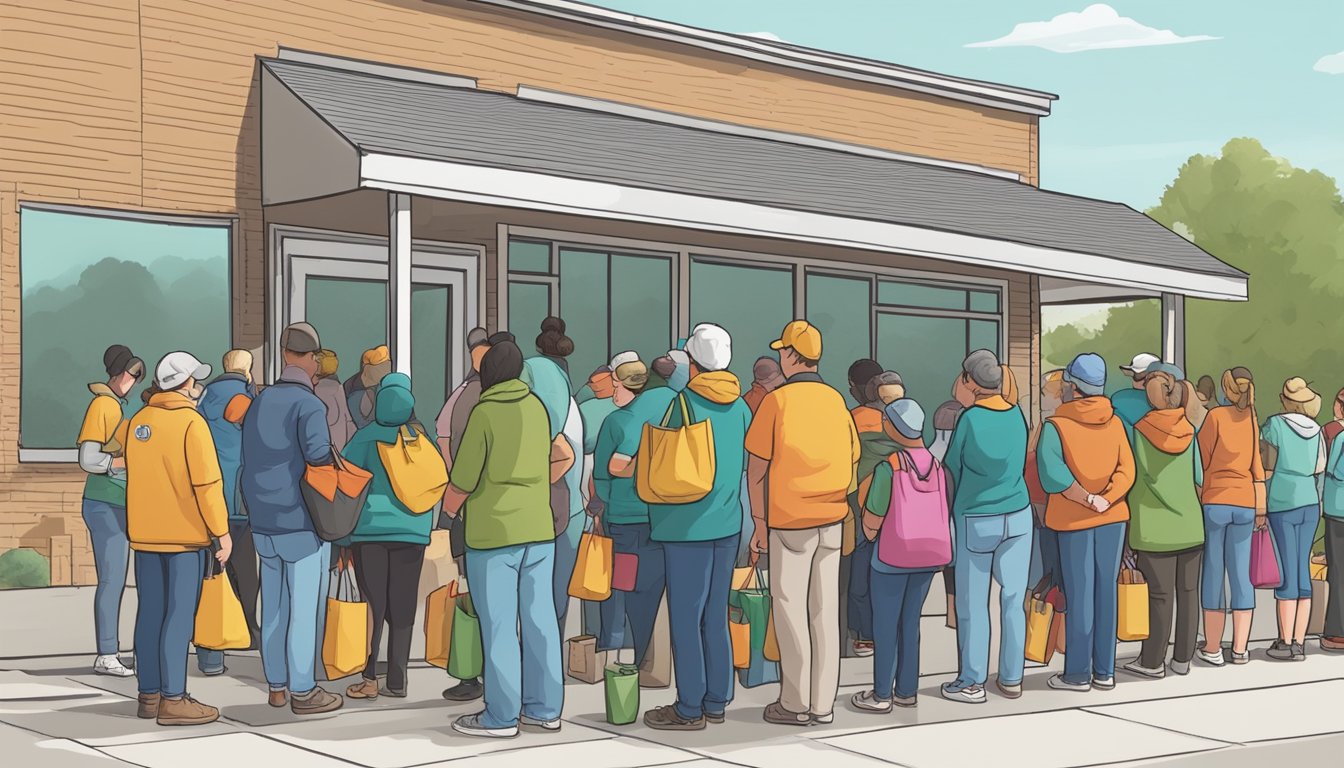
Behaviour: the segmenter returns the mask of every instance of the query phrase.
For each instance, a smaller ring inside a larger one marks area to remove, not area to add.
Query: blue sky
[[[1344,2],[1337,0],[1108,0],[1118,22],[1104,9],[1093,9],[1082,21],[1105,22],[1109,30],[1083,37],[1087,48],[1101,38],[1168,44],[1086,49],[1067,53],[1031,45],[966,46],[1010,36],[1009,43],[1031,36],[1018,24],[1051,21],[1061,14],[1082,12],[1094,3],[1084,0],[617,0],[589,0],[614,9],[728,32],[772,34],[794,43],[882,59],[919,68],[1045,90],[1060,95],[1052,115],[1041,120],[1042,187],[1124,202],[1141,209],[1154,205],[1183,162],[1195,153],[1215,153],[1230,137],[1253,136],[1297,166],[1316,168],[1344,180],[1344,54],[1344,12]],[[1077,47],[1078,34],[1046,44],[1054,48]]]

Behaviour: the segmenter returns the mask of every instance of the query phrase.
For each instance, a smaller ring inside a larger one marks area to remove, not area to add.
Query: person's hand
[[[1104,513],[1109,510],[1111,504],[1104,497],[1097,495],[1091,495],[1089,501],[1094,511],[1100,514]]]
[[[585,509],[585,511],[589,517],[596,518],[601,515],[605,508],[605,505],[599,497],[592,497],[589,501]]]
[[[219,547],[215,556],[222,567],[229,559],[233,548],[231,535],[226,533],[218,539]]]
[[[126,461],[124,456],[117,456],[112,459],[110,466],[111,469],[118,472],[125,471],[126,467]]]
[[[1263,513],[1257,513],[1254,523],[1254,530],[1264,530],[1268,528],[1267,518],[1267,514]]]
[[[761,555],[767,553],[768,549],[768,529],[761,523],[757,522],[750,541],[749,550],[749,561],[751,566],[755,567]]]

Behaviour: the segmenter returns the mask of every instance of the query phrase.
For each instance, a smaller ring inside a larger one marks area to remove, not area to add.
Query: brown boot
[[[216,721],[219,716],[219,709],[198,702],[189,696],[184,696],[176,699],[165,697],[161,699],[158,710],[157,723],[161,726],[186,726],[207,724]]]
[[[141,693],[138,698],[138,703],[137,718],[150,720],[157,719],[161,700],[160,694],[156,693],[149,694]]]
[[[291,696],[291,711],[297,715],[309,715],[325,713],[339,710],[343,705],[344,700],[341,696],[329,693],[318,686],[306,697],[302,699],[296,696]]]
[[[268,704],[272,707],[278,708],[286,706],[288,702],[288,693],[287,689],[269,690],[268,699]]]
[[[348,687],[345,695],[352,699],[377,699],[379,695],[379,688],[376,680],[363,679],[358,683]]]
[[[1320,647],[1324,650],[1334,652],[1339,652],[1344,651],[1344,638],[1327,636],[1322,636],[1320,640]]]

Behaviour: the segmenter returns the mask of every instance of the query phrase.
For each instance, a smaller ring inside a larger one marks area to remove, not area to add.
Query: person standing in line
[[[847,496],[857,488],[856,465],[860,457],[860,439],[842,394],[824,383],[817,372],[822,353],[822,334],[806,320],[794,320],[770,346],[778,352],[787,383],[764,397],[747,433],[748,483],[754,527],[751,539],[752,564],[768,552],[770,592],[780,655],[780,699],[765,708],[764,719],[771,724],[801,726],[832,723],[840,673],[839,584],[843,523],[849,511]]]
[[[1201,579],[1201,601],[1204,613],[1204,644],[1195,657],[1209,666],[1222,667],[1226,661],[1221,643],[1225,628],[1223,585],[1225,578],[1230,588],[1230,605],[1233,619],[1232,664],[1246,664],[1249,660],[1248,644],[1256,596],[1250,579],[1250,557],[1252,530],[1267,527],[1265,478],[1262,460],[1259,428],[1254,405],[1254,383],[1251,371],[1241,366],[1223,372],[1222,387],[1227,404],[1210,410],[1197,436],[1205,483],[1201,492],[1206,540]]]
[[[1031,553],[1032,515],[1025,477],[1028,425],[1013,396],[1016,389],[1011,372],[990,350],[980,349],[967,356],[954,385],[953,396],[964,407],[947,450],[945,464],[954,484],[955,558],[955,593],[960,671],[956,681],[942,685],[941,696],[953,701],[976,704],[985,703],[991,633],[989,602],[991,577],[1000,585],[1001,636],[997,688],[1007,698],[1020,698],[1025,656],[1025,598]]]
[[[1270,418],[1262,429],[1262,454],[1267,482],[1267,512],[1279,563],[1281,582],[1275,591],[1279,637],[1266,653],[1272,660],[1305,660],[1305,636],[1310,613],[1312,593],[1310,575],[1311,550],[1321,513],[1321,498],[1317,480],[1325,472],[1327,455],[1321,427],[1315,420],[1321,410],[1321,398],[1302,378],[1294,377],[1284,383],[1280,396],[1283,412]]]
[[[94,618],[97,652],[93,668],[95,674],[126,677],[136,674],[119,659],[119,628],[121,603],[126,583],[129,554],[127,531],[126,464],[123,451],[128,437],[124,409],[129,391],[144,378],[145,364],[124,345],[112,345],[104,352],[103,364],[108,379],[87,385],[93,396],[87,409],[76,441],[80,468],[87,473],[81,504],[82,518],[89,532],[97,577],[94,601]]]
[[[857,405],[849,411],[860,435],[869,433],[884,434],[882,409],[874,406],[872,393],[869,392],[869,385],[873,379],[883,372],[882,366],[873,359],[860,359],[851,364],[848,370],[848,379],[849,393]]]
[[[930,453],[943,465],[958,418],[964,409],[960,402],[954,399],[946,402],[939,406],[933,415],[934,437],[929,446]],[[956,628],[955,577],[955,565],[948,565],[942,571],[942,575],[946,600],[946,627]]]
[[[656,730],[702,730],[707,722],[722,723],[734,691],[733,664],[728,623],[728,600],[741,530],[741,477],[745,469],[745,437],[751,421],[751,411],[741,399],[741,382],[727,370],[731,360],[731,337],[723,327],[707,323],[696,326],[686,344],[691,377],[685,395],[692,421],[708,421],[712,428],[715,471],[713,487],[703,500],[684,504],[650,504],[651,538],[664,547],[672,649],[677,690],[677,702],[645,712],[644,725]],[[674,425],[681,424],[681,415],[674,409]]]
[[[753,375],[754,379],[750,390],[742,397],[754,415],[765,396],[776,389],[784,383],[784,377],[778,360],[773,357],[765,356],[757,359],[753,368]]]
[[[1148,587],[1150,631],[1139,657],[1124,666],[1126,671],[1149,678],[1161,679],[1168,673],[1188,675],[1198,641],[1199,616],[1198,591],[1204,544],[1203,517],[1198,494],[1203,482],[1203,472],[1190,411],[1202,408],[1193,388],[1176,366],[1158,362],[1148,368],[1146,387],[1152,409],[1136,423],[1134,447],[1137,480],[1129,496],[1131,517],[1128,540]],[[1168,640],[1171,636],[1173,606],[1175,611],[1175,637],[1171,661],[1167,662]]]
[[[1110,398],[1115,414],[1125,428],[1127,438],[1132,445],[1135,439],[1134,427],[1141,418],[1152,409],[1145,389],[1147,376],[1162,360],[1152,353],[1140,353],[1134,357],[1130,364],[1120,366],[1120,370],[1132,381],[1132,386],[1115,392]]]
[[[1036,585],[1033,589],[1034,596],[1043,598],[1054,588],[1061,587],[1062,575],[1060,567],[1058,539],[1055,532],[1045,525],[1045,513],[1049,496],[1041,485],[1037,457],[1040,434],[1044,421],[1054,416],[1062,402],[1064,382],[1063,369],[1045,373],[1042,379],[1041,423],[1034,426],[1030,432],[1026,471],[1026,481],[1033,511],[1033,526],[1034,536],[1032,564],[1029,577],[1029,583]]]
[[[1207,409],[1211,409],[1221,404],[1216,401],[1216,385],[1212,377],[1207,375],[1204,375],[1200,377],[1196,386],[1196,391],[1199,401]]]
[[[1321,650],[1335,653],[1344,652],[1344,443],[1337,438],[1344,432],[1344,389],[1340,389],[1333,402],[1333,419],[1323,429],[1328,456],[1323,488],[1323,504],[1328,591],[1324,631],[1320,640]]]
[[[338,710],[343,704],[342,697],[323,690],[314,682],[319,646],[319,617],[326,597],[331,545],[318,537],[300,491],[307,465],[322,466],[334,462],[325,406],[312,389],[318,369],[317,354],[322,349],[316,329],[306,323],[295,323],[283,330],[280,340],[285,367],[276,384],[259,392],[244,416],[240,484],[261,565],[261,653],[271,707],[283,707],[288,702],[295,715],[310,715]]]
[[[256,392],[251,375],[253,356],[248,350],[236,349],[226,353],[222,360],[223,372],[207,385],[200,400],[199,410],[209,429],[215,448],[223,480],[222,488],[228,512],[229,528],[235,549],[231,560],[234,584],[249,628],[250,648],[256,648],[260,635],[257,614],[259,591],[259,580],[257,560],[246,513],[238,494],[238,480],[241,464],[241,423]],[[225,673],[225,652],[197,647],[198,669],[208,677]]]
[[[616,411],[617,407],[613,399],[614,391],[613,375],[609,366],[604,365],[593,371],[588,380],[588,386],[595,396],[579,404],[584,436],[584,465],[582,485],[584,505],[586,509],[590,495],[593,479],[593,457],[601,428],[607,417]]]
[[[381,695],[397,698],[406,698],[409,660],[417,610],[417,589],[425,554],[435,522],[432,513],[413,513],[397,496],[379,452],[379,445],[394,445],[405,429],[416,439],[427,439],[410,422],[414,406],[410,377],[400,373],[390,373],[379,383],[374,422],[355,433],[343,455],[351,464],[368,469],[372,475],[368,499],[348,544],[353,550],[355,570],[361,594],[371,607],[372,631],[369,656],[360,682],[348,687],[345,695],[354,699],[376,699]],[[377,664],[385,624],[388,629],[388,670],[385,687],[380,690],[377,678]]]
[[[535,343],[538,354],[556,364],[568,380],[569,370],[567,358],[574,353],[575,347],[573,340],[566,335],[566,324],[563,319],[553,316],[548,316],[542,322],[540,328],[541,333],[536,337]]]
[[[1106,367],[1102,357],[1089,353],[1077,356],[1064,371],[1064,401],[1053,417],[1042,425],[1037,456],[1041,485],[1049,495],[1045,524],[1057,533],[1064,589],[1068,602],[1065,669],[1063,673],[1049,678],[1051,688],[1081,692],[1113,689],[1118,621],[1117,583],[1124,548],[1125,526],[1130,514],[1126,497],[1135,481],[1135,460],[1122,424],[1105,395]]]
[[[354,434],[356,428],[350,413],[348,400],[338,376],[339,366],[339,358],[335,352],[325,348],[318,355],[319,369],[314,391],[326,406],[327,420],[334,451],[341,452]]]
[[[614,651],[625,647],[627,623],[632,637],[635,664],[642,664],[651,641],[666,582],[664,547],[650,539],[649,505],[637,495],[634,478],[635,465],[644,425],[661,419],[676,395],[669,387],[647,388],[648,376],[646,367],[634,352],[626,351],[615,356],[609,364],[614,373],[614,401],[619,410],[607,417],[602,426],[595,449],[594,463],[595,501],[589,504],[589,514],[600,519],[613,544],[613,554],[633,554],[637,559],[636,589],[631,592],[614,591],[608,599],[600,604],[601,628],[597,644],[598,651]]]
[[[155,719],[160,726],[202,725],[218,720],[219,709],[198,702],[186,692],[188,648],[193,637],[196,613],[212,537],[218,540],[217,559],[221,567],[230,559],[232,544],[219,463],[209,428],[195,408],[211,369],[186,352],[170,352],[155,368],[156,395],[130,420],[126,459],[128,467],[127,505],[129,538],[134,551],[138,603],[135,630],[138,688],[138,718]]]
[[[480,369],[481,398],[470,416],[452,470],[444,504],[447,515],[457,516],[465,506],[466,565],[485,647],[484,711],[456,718],[451,727],[460,733],[476,737],[509,738],[517,735],[520,724],[552,732],[560,730],[564,694],[559,627],[555,619],[553,593],[555,534],[550,502],[550,485],[561,481],[576,459],[562,436],[552,440],[546,408],[521,379],[524,356],[512,340],[493,337]]]
[[[491,337],[484,328],[477,327],[469,331],[465,340],[472,368],[464,379],[452,392],[436,419],[435,426],[440,453],[450,471],[461,443],[470,414],[479,401],[481,392],[479,371],[485,354],[489,351]],[[443,514],[439,525],[449,531],[450,553],[456,563],[459,575],[465,575],[464,515],[453,517]],[[482,697],[483,689],[479,678],[464,680],[442,692],[443,698],[450,701],[470,701]],[[512,336],[506,333],[499,338],[512,340]]]
[[[385,345],[380,345],[365,352],[362,356],[358,387],[352,392],[348,399],[348,409],[356,429],[363,428],[374,420],[377,386],[384,376],[393,371],[389,348]]]

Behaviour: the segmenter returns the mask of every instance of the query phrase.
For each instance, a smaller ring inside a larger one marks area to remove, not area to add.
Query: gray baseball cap
[[[299,322],[287,326],[281,334],[280,343],[282,349],[299,354],[319,352],[322,348],[317,330],[311,324],[304,322]]]
[[[467,347],[469,351],[478,347],[489,343],[489,335],[487,330],[480,327],[476,327],[469,332],[466,338]]]

